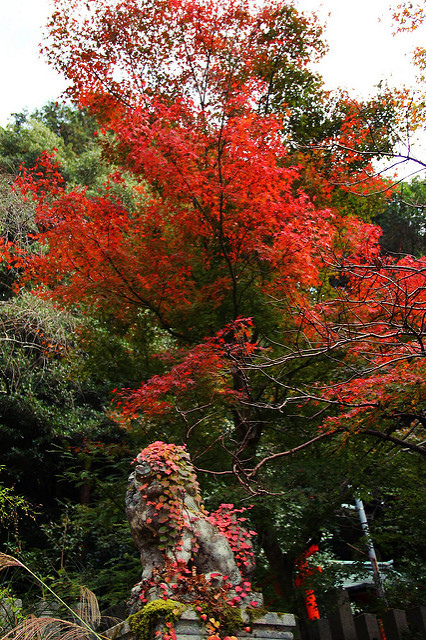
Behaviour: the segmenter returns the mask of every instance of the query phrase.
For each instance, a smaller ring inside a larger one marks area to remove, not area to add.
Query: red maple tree
[[[106,1],[56,0],[47,51],[52,61],[70,78],[73,97],[97,118],[107,158],[118,167],[97,198],[80,189],[68,190],[58,179],[59,169],[47,155],[36,168],[23,174],[19,186],[36,199],[40,233],[37,238],[44,250],[27,258],[24,277],[39,285],[41,293],[70,304],[83,303],[135,324],[142,310],[176,342],[163,348],[164,374],[143,382],[138,390],[119,391],[116,409],[123,420],[142,413],[150,419],[172,413],[180,417],[185,431],[176,437],[189,439],[199,425],[208,424],[212,414],[232,424],[232,447],[220,428],[206,443],[219,442],[232,454],[233,470],[245,482],[254,477],[263,464],[252,457],[266,427],[259,413],[309,401],[343,409],[342,415],[324,422],[324,429],[277,453],[275,442],[269,456],[286,455],[317,440],[347,432],[345,422],[377,406],[368,395],[371,388],[384,401],[387,375],[400,376],[411,354],[412,343],[396,338],[392,323],[415,320],[413,332],[423,330],[413,291],[423,291],[421,264],[412,262],[403,280],[388,273],[402,273],[403,263],[380,263],[379,230],[354,215],[344,215],[331,203],[332,181],[358,169],[366,190],[377,187],[377,177],[370,182],[358,155],[332,153],[327,173],[310,165],[308,174],[331,206],[318,208],[302,188],[307,175],[302,153],[294,154],[288,141],[289,106],[274,110],[264,108],[277,94],[284,68],[301,71],[321,52],[318,25],[280,3],[220,2],[197,0]],[[298,370],[317,356],[335,353],[338,348],[344,350],[342,370],[347,371],[357,358],[357,372],[322,388],[312,378],[297,386],[285,366],[291,361]],[[341,145],[363,145],[369,130],[356,125],[351,111],[340,127]],[[399,292],[391,313],[386,300]]]

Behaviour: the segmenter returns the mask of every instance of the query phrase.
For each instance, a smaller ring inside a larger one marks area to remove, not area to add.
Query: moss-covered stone
[[[137,640],[153,640],[156,625],[162,622],[169,622],[173,624],[179,619],[186,607],[187,606],[172,600],[164,600],[158,599],[147,604],[138,612],[130,616],[128,620],[129,625]]]
[[[173,600],[167,600],[157,599],[147,604],[139,611],[129,617],[128,621],[129,625],[135,636],[136,640],[153,640],[155,631],[158,624],[172,623],[174,626],[188,606]],[[211,603],[204,603],[195,609],[198,618],[202,627],[209,627],[209,622],[213,619],[219,623],[218,630],[221,636],[235,636],[244,626],[241,609],[234,606],[221,603],[220,607],[211,606]]]

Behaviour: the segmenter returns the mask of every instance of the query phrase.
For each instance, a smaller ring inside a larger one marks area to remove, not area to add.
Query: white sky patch
[[[411,33],[398,33],[394,35],[395,27],[392,16],[393,11],[401,0],[295,0],[296,7],[301,11],[316,12],[321,23],[325,25],[324,37],[329,47],[329,51],[320,62],[316,68],[323,77],[327,89],[345,88],[352,97],[363,99],[376,94],[378,85],[382,82],[390,88],[402,89],[404,86],[413,90],[426,91],[426,87],[417,83],[417,70],[412,61],[414,51],[417,46],[426,46],[426,25]],[[386,173],[392,178],[396,169],[399,179],[413,177],[419,169],[420,176],[424,178],[424,171],[418,164],[411,162],[399,165]],[[421,132],[409,140],[411,155],[426,161],[426,132]],[[383,169],[395,163],[384,161],[377,166]],[[403,143],[398,150],[402,153],[407,153],[407,146]]]
[[[65,79],[60,77],[41,57],[39,53],[39,44],[42,38],[42,32],[51,12],[51,7],[48,0],[0,0],[0,126],[5,126],[12,112],[19,112],[26,108],[30,111],[40,107],[50,100],[56,100],[66,87]]]
[[[416,71],[411,61],[414,48],[419,45],[426,45],[426,26],[413,33],[401,33],[393,35],[392,7],[398,5],[398,0],[295,0],[296,7],[301,11],[316,12],[321,22],[326,24],[325,38],[329,46],[329,51],[318,66],[319,71],[323,74],[327,88],[346,88],[358,97],[365,97],[375,92],[374,88],[381,81],[387,81],[390,86],[399,87],[405,84],[415,87],[416,82]]]

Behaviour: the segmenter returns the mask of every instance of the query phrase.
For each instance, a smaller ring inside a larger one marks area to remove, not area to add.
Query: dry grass
[[[81,587],[80,596],[80,600],[77,607],[77,612],[81,619],[92,628],[96,629],[99,625],[101,621],[101,613],[100,613],[98,601],[94,593],[85,587]]]
[[[31,616],[3,636],[2,640],[98,640],[103,637],[88,629],[76,623],[62,620],[58,618],[46,617],[37,617]]]
[[[18,560],[12,556],[2,553],[0,553],[0,571],[9,567],[18,566],[24,568],[26,567]]]
[[[32,615],[2,636],[1,640],[104,640],[105,637],[95,632],[101,621],[101,616],[97,599],[94,593],[85,587],[81,587],[79,602],[73,611],[60,597],[25,565],[14,557],[0,552],[0,571],[12,567],[20,567],[27,571],[34,579],[46,589],[69,611],[71,621],[48,616],[37,617]]]

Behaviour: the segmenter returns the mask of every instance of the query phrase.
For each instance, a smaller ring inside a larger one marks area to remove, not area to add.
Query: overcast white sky
[[[400,86],[406,83],[415,84],[415,70],[411,62],[413,49],[418,45],[426,45],[426,27],[410,34],[398,34],[393,37],[392,10],[399,4],[400,0],[295,0],[297,8],[308,11],[316,11],[322,23],[326,24],[326,39],[329,45],[329,52],[320,63],[319,67],[329,88],[340,87],[355,91],[360,96],[367,96],[380,81],[386,79],[391,86]]]
[[[331,49],[319,67],[329,88],[342,87],[352,89],[360,96],[366,96],[380,80],[387,79],[396,86],[408,81],[414,82],[415,73],[410,63],[410,54],[416,42],[426,42],[425,30],[421,33],[392,36],[390,6],[397,4],[397,0],[294,0],[299,9],[308,11],[317,10],[322,20],[327,22],[326,37]],[[38,46],[42,36],[42,29],[50,12],[50,0],[0,0],[0,125],[4,127],[11,113],[27,108],[31,110],[41,106],[50,99],[57,99],[65,87],[65,82],[39,57]]]

